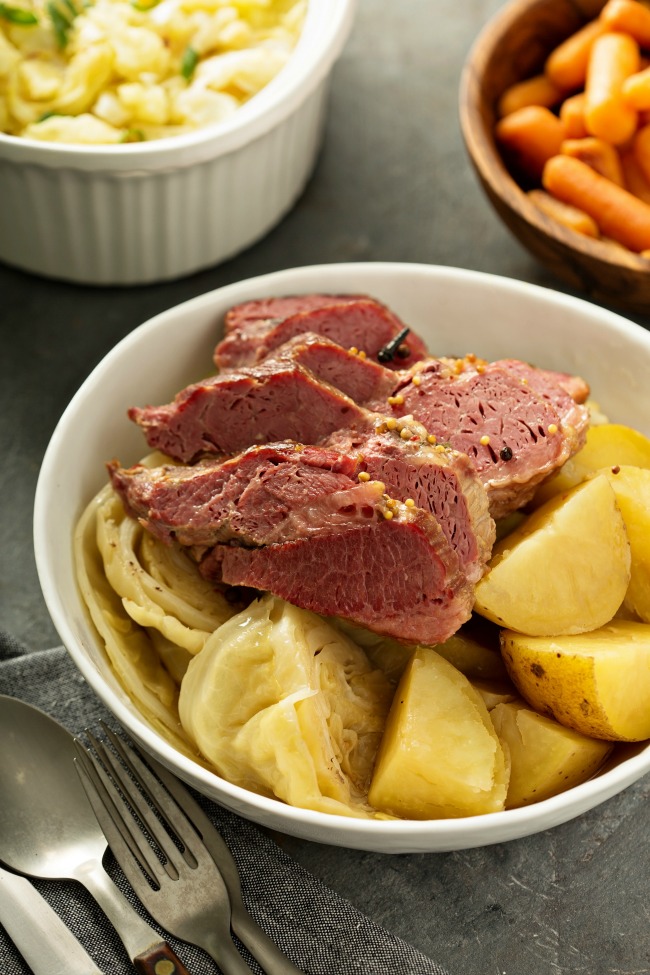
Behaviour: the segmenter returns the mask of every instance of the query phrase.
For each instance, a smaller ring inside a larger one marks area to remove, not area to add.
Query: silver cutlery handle
[[[225,975],[252,975],[252,971],[230,939],[221,937],[218,933],[207,929],[204,922],[191,936],[191,942],[200,947],[210,955]]]
[[[165,975],[189,975],[188,971],[169,946],[159,935],[135,910],[111,879],[103,868],[92,860],[75,870],[75,878],[86,887],[114,927],[137,971],[144,975],[155,975],[164,969]],[[164,960],[168,963],[162,969],[159,963]]]
[[[233,931],[261,966],[267,975],[305,975],[287,957],[267,935],[248,912],[243,905],[233,904],[232,908],[231,925]]]
[[[74,935],[31,883],[27,879],[0,868],[0,922],[35,975],[103,975]]]

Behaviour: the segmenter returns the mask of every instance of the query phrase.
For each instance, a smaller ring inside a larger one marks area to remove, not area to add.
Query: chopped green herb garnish
[[[53,0],[47,3],[46,8],[52,23],[52,27],[56,37],[57,42],[60,48],[64,48],[67,44],[69,31],[78,12],[71,2],[67,0],[62,0],[65,10]]]
[[[131,128],[123,133],[120,141],[123,143],[141,142],[146,141],[146,137],[143,131],[139,129]]]
[[[199,58],[198,52],[190,46],[188,46],[185,51],[182,57],[180,70],[182,75],[187,81],[191,80],[197,65]]]
[[[4,3],[0,3],[0,18],[12,23],[24,26],[30,26],[38,23],[38,19],[35,14],[21,7],[16,7],[8,5]]]
[[[57,116],[64,113],[59,113],[55,111],[45,111],[37,120],[38,123],[42,122],[52,117]]]
[[[159,4],[160,0],[132,0],[131,4],[133,8],[137,10],[142,12],[146,12],[154,8]]]

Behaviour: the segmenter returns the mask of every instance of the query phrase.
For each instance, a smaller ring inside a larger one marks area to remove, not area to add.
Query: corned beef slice
[[[158,407],[132,408],[127,415],[142,427],[149,445],[166,453],[173,458],[188,463],[204,453],[233,454],[253,445],[290,439],[302,443],[316,444],[333,431],[354,424],[367,425],[367,412],[338,390],[315,378],[311,372],[294,363],[269,363],[214,377],[188,387],[179,393],[171,404]]]
[[[502,368],[517,375],[534,388],[537,393],[557,404],[562,409],[566,409],[568,405],[567,396],[577,404],[582,404],[586,402],[590,391],[589,386],[582,377],[575,375],[542,369],[525,362],[513,359],[493,361],[492,366]]]
[[[173,539],[190,548],[206,578],[229,584],[268,590],[300,606],[330,615],[337,615],[404,640],[436,643],[447,639],[471,615],[472,589],[459,557],[434,517],[427,511],[405,505],[386,497],[384,483],[354,479],[360,460],[331,450],[279,444],[251,449],[223,463],[200,463],[192,467],[166,466],[150,470],[140,465],[126,471],[111,463],[111,479],[131,514],[139,518],[147,529],[166,542]]]
[[[275,350],[267,361],[297,363],[309,370],[317,377],[340,390],[360,405],[364,405],[370,401],[384,401],[392,392],[396,384],[396,373],[369,359],[353,353],[327,338],[313,333],[307,333],[297,336]]]
[[[358,461],[332,450],[307,446],[302,448],[292,443],[252,448],[224,462],[213,461],[188,467],[170,465],[149,469],[141,465],[125,470],[114,462],[108,466],[112,484],[122,498],[127,511],[163,542],[169,543],[174,539],[182,545],[207,547],[231,541],[250,546],[264,545],[306,537],[318,533],[346,530],[375,516],[375,506],[382,500],[384,485],[375,481],[358,482]]]
[[[267,299],[260,303],[259,314],[255,308],[255,301],[233,308],[226,317],[226,335],[214,351],[214,361],[219,369],[225,370],[258,363],[267,357],[275,349],[296,336],[309,332],[316,333],[330,339],[345,348],[356,347],[372,358],[404,329],[404,323],[385,306],[371,297],[352,295],[309,295],[277,299]],[[418,336],[410,331],[400,346],[400,353],[388,364],[390,368],[401,369],[425,357],[427,353],[426,346]]]
[[[489,363],[470,357],[463,360],[427,358],[409,370],[396,373],[323,339],[312,335],[296,338],[275,352],[267,361],[298,361],[318,377],[341,389],[351,398],[373,411],[398,417],[410,413],[437,437],[469,455],[489,495],[492,514],[499,518],[529,501],[537,484],[556,469],[583,444],[588,422],[587,410],[580,405],[588,397],[589,387],[580,377],[536,368],[522,361],[510,359]],[[515,463],[502,457],[509,421],[514,430],[518,448]],[[535,431],[543,420],[558,427],[551,445],[541,434],[530,435],[529,427]],[[493,442],[494,426],[503,416],[504,436],[496,449]],[[519,403],[516,418],[506,418],[514,402]],[[484,435],[490,438],[489,446],[479,443]],[[482,411],[482,400],[493,405]],[[470,377],[473,390],[468,400]]]
[[[112,483],[123,499],[128,511],[165,542],[174,537],[184,545],[210,545],[236,537],[244,544],[268,544],[320,530],[320,521],[334,523],[342,511],[350,523],[352,510],[364,517],[363,507],[382,481],[381,491],[400,501],[410,500],[436,518],[471,583],[482,577],[494,540],[494,524],[489,514],[486,492],[465,455],[428,444],[419,424],[411,424],[412,436],[405,441],[398,430],[389,431],[379,417],[378,429],[370,422],[365,432],[338,431],[321,447],[304,447],[288,442],[253,448],[225,461],[202,462],[190,467],[166,466],[151,470],[139,465],[126,471],[115,463],[109,465]],[[372,478],[364,487],[356,481],[360,474]],[[281,534],[291,529],[293,536]]]
[[[244,302],[230,308],[224,317],[224,326],[226,334],[252,323],[274,319],[280,321],[300,311],[306,312],[320,308],[327,305],[354,302],[367,296],[360,294],[335,294],[310,293],[302,295],[295,295],[276,297],[270,297]]]
[[[369,404],[370,408],[399,416],[411,413],[432,434],[468,456],[488,492],[492,517],[499,518],[523,506],[532,496],[537,485],[559,467],[583,445],[589,421],[588,410],[573,399],[566,388],[585,398],[589,389],[580,379],[537,369],[515,360],[479,364],[473,360],[440,360],[430,359],[399,379],[390,400],[379,399]]]
[[[411,369],[396,373],[366,358],[362,358],[325,339],[311,334],[294,339],[275,351],[267,361],[297,361],[318,377],[343,390],[351,399],[379,413],[400,416],[409,411],[439,438],[463,451],[473,442],[477,450],[471,460],[479,459],[477,470],[489,494],[493,511],[498,518],[525,504],[536,485],[582,445],[588,419],[587,411],[581,405],[587,398],[590,388],[580,377],[538,368],[516,359],[505,359],[490,363],[473,359],[425,359]],[[539,406],[540,414],[559,427],[554,444],[555,459],[549,468],[549,448],[543,439],[530,439],[525,448],[520,444],[519,463],[511,464],[479,442],[483,436],[492,436],[487,427],[494,418],[492,411],[483,416],[479,407],[472,419],[470,431],[473,436],[457,439],[463,429],[465,404],[461,396],[457,418],[450,411],[449,399],[453,397],[453,387],[448,383],[443,390],[443,401],[435,401],[441,386],[422,382],[422,370],[450,378],[473,376],[476,400],[483,396],[488,400],[497,394],[494,376],[503,373],[505,386],[500,392],[505,409],[509,409],[508,390],[529,387],[526,402],[531,411]],[[418,392],[402,402],[390,402],[411,385],[414,377]],[[443,411],[449,425],[446,429],[429,423],[438,409]]]
[[[428,444],[425,431],[417,422],[401,423],[392,431],[381,420],[371,432],[344,430],[333,433],[324,443],[327,447],[359,457],[359,469],[385,484],[387,493],[401,501],[412,499],[416,506],[431,513],[439,523],[451,546],[456,552],[469,581],[476,582],[483,576],[495,539],[495,527],[489,511],[486,491],[467,457],[453,450]],[[401,434],[406,428],[413,435],[404,440]]]
[[[418,509],[407,509],[403,508],[391,521],[380,516],[369,523],[349,530],[253,549],[222,545],[214,550],[214,558],[201,564],[205,575],[209,567],[223,582],[268,591],[296,605],[324,615],[342,617],[381,633],[409,642],[433,645],[449,638],[470,617],[474,595],[450,550],[445,537],[432,516]]]

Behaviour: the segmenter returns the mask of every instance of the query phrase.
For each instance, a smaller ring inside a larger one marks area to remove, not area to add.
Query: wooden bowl
[[[547,56],[556,45],[598,15],[605,0],[511,0],[485,26],[468,55],[461,78],[459,110],[462,133],[472,164],[491,203],[508,228],[531,253],[567,284],[597,301],[631,311],[650,313],[650,261],[611,243],[586,237],[565,227],[548,217],[532,204],[507,167],[495,142],[494,130],[499,96],[512,84],[541,72]]]

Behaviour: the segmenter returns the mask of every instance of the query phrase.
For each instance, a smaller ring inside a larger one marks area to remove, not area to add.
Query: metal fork
[[[77,767],[92,806],[114,854],[139,899],[158,923],[181,940],[200,946],[216,961],[226,975],[253,975],[231,939],[231,928],[263,967],[267,975],[303,975],[258,926],[243,904],[237,867],[225,843],[208,818],[177,779],[147,755],[147,761],[156,774],[147,767],[134,747],[129,747],[107,727],[103,726],[113,748],[109,748],[86,731],[95,755],[76,739]]]

